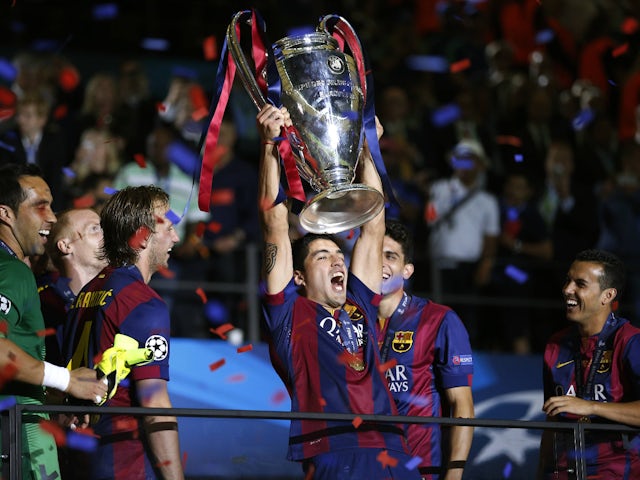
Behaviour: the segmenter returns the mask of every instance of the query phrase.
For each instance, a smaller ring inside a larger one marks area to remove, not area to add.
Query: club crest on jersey
[[[153,361],[160,361],[166,358],[168,354],[168,341],[163,336],[157,335],[152,335],[146,340],[145,344],[145,348],[151,349],[153,353]]]
[[[0,294],[0,314],[8,315],[10,311],[12,306],[12,302],[6,297]]]
[[[604,373],[608,372],[611,368],[613,350],[606,350],[605,352],[604,350],[602,357],[598,366],[597,373]]]
[[[399,331],[394,333],[394,337],[392,343],[392,348],[395,352],[402,353],[406,352],[412,348],[413,344],[413,331]]]

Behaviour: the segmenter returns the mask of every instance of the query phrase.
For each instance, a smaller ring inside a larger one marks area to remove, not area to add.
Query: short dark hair
[[[141,228],[147,228],[151,234],[155,231],[157,221],[154,211],[158,204],[169,205],[169,196],[165,191],[158,187],[151,185],[127,187],[117,192],[109,198],[100,215],[104,238],[101,257],[107,260],[110,265],[118,266],[135,264],[139,256],[139,252],[135,245],[130,245],[130,241]]]
[[[308,233],[292,242],[292,252],[293,266],[294,270],[304,271],[304,262],[309,252],[309,246],[314,240],[325,239],[331,241],[337,244],[339,248],[343,248],[340,241],[334,234],[322,234]]]
[[[33,176],[42,177],[42,173],[39,167],[34,164],[24,164],[10,163],[0,167],[0,204],[8,206],[16,213],[20,205],[27,197],[18,179],[25,176]]]
[[[588,262],[600,264],[603,269],[603,274],[599,279],[599,283],[601,290],[614,287],[617,291],[616,299],[620,297],[626,281],[626,272],[625,266],[619,257],[614,254],[607,251],[594,249],[590,249],[579,252],[576,256],[574,261]]]
[[[385,235],[398,243],[401,247],[405,263],[413,263],[414,249],[414,243],[410,232],[406,226],[397,220],[386,220],[386,226]]]

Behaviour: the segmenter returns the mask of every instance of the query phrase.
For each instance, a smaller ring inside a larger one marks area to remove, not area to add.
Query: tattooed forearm
[[[264,268],[267,275],[274,269],[277,253],[277,245],[270,243],[266,243],[265,247],[264,258]]]

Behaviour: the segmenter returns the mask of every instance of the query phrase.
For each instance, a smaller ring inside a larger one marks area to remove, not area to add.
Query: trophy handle
[[[232,20],[227,29],[226,35],[230,53],[236,65],[239,76],[247,92],[259,111],[265,106],[266,101],[250,68],[241,46],[237,33],[236,25],[240,22],[250,25],[252,21],[252,10],[245,10],[237,13],[233,16]]]

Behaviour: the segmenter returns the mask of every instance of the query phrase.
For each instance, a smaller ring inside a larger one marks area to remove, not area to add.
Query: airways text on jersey
[[[401,392],[409,392],[409,382],[406,373],[406,365],[398,364],[386,370],[385,374],[390,392],[394,393]]]

